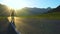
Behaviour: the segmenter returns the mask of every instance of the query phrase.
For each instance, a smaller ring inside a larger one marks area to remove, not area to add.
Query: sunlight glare
[[[3,0],[3,2],[0,2],[4,4],[5,4],[10,7],[16,9],[20,9],[27,6],[27,5],[26,1],[20,0]]]

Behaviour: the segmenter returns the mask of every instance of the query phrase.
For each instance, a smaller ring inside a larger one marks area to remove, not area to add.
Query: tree
[[[0,4],[0,16],[9,16],[9,11],[8,7],[2,4]]]

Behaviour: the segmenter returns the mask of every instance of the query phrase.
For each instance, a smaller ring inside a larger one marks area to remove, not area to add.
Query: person
[[[11,13],[11,21],[9,25],[7,31],[8,29],[8,34],[18,34],[18,32],[16,30],[14,19],[14,10],[12,10]]]
[[[15,10],[11,10],[11,23],[12,21],[15,27],[14,18],[15,14]]]
[[[7,17],[0,17],[0,34],[20,34],[17,31],[15,26],[15,23],[14,23],[14,13],[12,12],[11,16],[12,16],[12,19],[11,22],[8,21]],[[2,14],[1,14],[2,15]],[[12,15],[13,15],[13,16]]]
[[[18,33],[14,24],[12,23],[14,22],[9,22],[7,18],[8,17],[3,17],[1,18],[0,19],[0,34],[18,34]]]

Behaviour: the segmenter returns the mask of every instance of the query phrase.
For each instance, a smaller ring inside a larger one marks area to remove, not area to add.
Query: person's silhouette
[[[17,34],[18,32],[16,30],[14,20],[14,10],[12,10],[11,17],[11,21],[8,27],[8,34]]]
[[[16,11],[12,10],[11,15],[11,21],[14,25],[15,27],[14,18],[15,12]]]

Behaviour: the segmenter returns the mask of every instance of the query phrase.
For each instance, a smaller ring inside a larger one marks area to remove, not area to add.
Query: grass
[[[23,34],[41,34],[42,33],[42,34],[54,34],[54,33],[57,33],[55,31],[58,30],[59,27],[56,28],[56,26],[59,26],[55,24],[59,24],[59,22],[57,22],[57,20],[46,20],[45,18],[47,18],[47,19],[60,19],[60,12],[52,12],[52,13],[41,14],[41,15],[32,15],[32,16],[20,16],[21,18],[27,18],[27,19],[25,19],[25,21],[23,21],[23,23],[28,25],[23,25],[22,28],[19,26],[19,29],[21,31],[22,30],[22,32]],[[43,18],[43,19],[40,19],[40,18]],[[29,29],[28,27],[30,27]],[[58,33],[59,31],[57,31]],[[31,18],[29,19],[29,18]],[[33,19],[34,18],[34,19]],[[36,18],[37,18],[37,19]],[[44,19],[45,19],[45,20]],[[46,21],[45,20],[46,20]],[[54,21],[54,22],[53,21]],[[23,28],[24,27],[24,28]],[[20,28],[21,28],[21,29]],[[56,29],[55,29],[56,28]]]
[[[41,18],[52,19],[60,19],[60,12],[50,12],[52,13],[47,13],[39,15],[35,15],[25,16],[19,16],[17,17],[26,18]]]
[[[60,12],[53,12],[51,13],[43,14],[38,17],[41,17],[51,19],[60,19]]]
[[[60,12],[50,12],[52,13],[47,13],[39,15],[34,15],[22,16],[17,16],[15,17],[27,18],[41,18],[52,19],[60,19]],[[0,20],[1,18],[5,18],[7,17],[1,16],[0,15]]]

